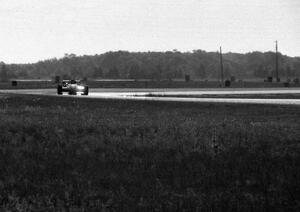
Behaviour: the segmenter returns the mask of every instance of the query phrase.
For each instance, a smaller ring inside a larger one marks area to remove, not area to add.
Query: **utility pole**
[[[221,85],[223,88],[224,84],[224,80],[223,67],[223,63],[222,52],[222,48],[220,45],[220,53],[219,51],[220,57],[220,64],[221,78]]]
[[[277,40],[275,41],[276,45],[275,50],[276,48],[275,59],[276,57],[275,65],[276,77],[276,81],[279,82],[280,82],[280,80],[278,70],[278,41]]]

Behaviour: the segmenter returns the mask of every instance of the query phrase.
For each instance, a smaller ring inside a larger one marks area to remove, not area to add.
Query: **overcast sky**
[[[273,51],[275,44],[275,40],[279,40],[279,50],[284,54],[292,56],[300,56],[300,0],[0,0],[0,60],[9,63],[26,63],[55,57],[60,58],[66,53],[74,53],[78,55],[90,55],[103,53],[107,51],[123,50],[134,51],[164,51],[176,49],[182,51],[191,51],[195,49],[202,49],[208,51],[216,51],[222,45],[224,52],[228,52]]]

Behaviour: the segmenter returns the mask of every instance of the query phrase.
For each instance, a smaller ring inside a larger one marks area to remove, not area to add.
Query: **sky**
[[[90,55],[99,54],[109,51],[125,50],[130,51],[171,51],[175,49],[185,52],[200,49],[207,51],[217,51],[220,45],[224,52],[234,52],[243,53],[255,51],[275,51],[275,41],[278,40],[279,51],[286,55],[293,56],[300,56],[300,0],[294,0],[149,0],[0,0],[0,61],[7,63],[31,63],[46,59],[63,57],[67,53],[73,53],[77,55]]]

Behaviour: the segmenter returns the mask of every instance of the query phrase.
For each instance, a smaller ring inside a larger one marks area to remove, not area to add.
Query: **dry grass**
[[[299,107],[213,104],[145,102],[80,99],[73,98],[11,95],[0,98],[0,198],[2,210],[27,211],[37,210],[94,211],[224,211],[285,211],[300,210],[300,144],[300,112]]]

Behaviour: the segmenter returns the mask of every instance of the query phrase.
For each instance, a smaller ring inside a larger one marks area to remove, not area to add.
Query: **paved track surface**
[[[243,89],[178,89],[120,89],[116,88],[106,89],[101,88],[97,89],[90,88],[90,92],[88,96],[82,96],[78,95],[74,96],[64,95],[61,97],[80,98],[89,98],[112,99],[134,100],[153,101],[164,101],[187,102],[200,102],[223,103],[229,103],[270,104],[293,105],[300,105],[300,99],[274,99],[252,98],[206,98],[201,98],[201,95],[233,95],[237,94],[242,95],[253,94],[257,95],[276,94],[300,94],[300,88],[255,88],[251,89],[247,88]],[[1,93],[32,94],[47,95],[51,96],[56,95],[56,89],[20,89],[18,90],[0,90]],[[196,95],[200,98],[191,97],[187,97],[191,95]],[[160,95],[166,95],[169,97],[163,97]],[[151,97],[145,96],[151,94]],[[179,95],[181,97],[175,97]],[[160,97],[155,97],[157,95]]]

